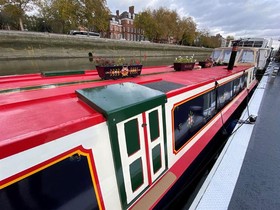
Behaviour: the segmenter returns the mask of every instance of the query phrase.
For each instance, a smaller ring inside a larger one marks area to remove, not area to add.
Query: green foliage
[[[79,6],[75,0],[54,0],[51,5],[49,13],[50,17],[54,17],[52,19],[56,22],[58,26],[61,30],[57,32],[63,33],[67,33],[71,28],[76,26],[76,21],[78,13],[78,6]]]
[[[52,27],[51,26],[45,19],[40,17],[34,16],[28,16],[30,17],[26,17],[26,26],[29,31],[47,32],[51,32]]]
[[[110,12],[106,5],[106,0],[31,0],[0,0],[0,25],[1,29],[19,29],[23,30],[25,29],[37,31],[47,31],[57,33],[66,33],[73,29],[83,28],[86,30],[104,32],[108,30],[109,24],[109,16]],[[30,17],[27,16],[27,12],[31,11],[35,6],[37,14]]]
[[[190,17],[186,17],[180,18],[176,11],[172,11],[168,9],[162,7],[156,10],[147,9],[137,15],[134,21],[135,26],[143,30],[144,32],[144,36],[149,40],[153,42],[158,42],[169,43],[172,38],[174,42],[181,45],[196,46],[200,46],[212,48],[218,47],[222,44],[219,36],[211,36],[208,31],[197,31],[197,26],[194,20]]]
[[[139,65],[141,62],[137,59],[133,58],[132,57],[128,63],[124,57],[116,58],[115,60],[114,58],[110,59],[108,58],[104,58],[96,57],[95,59],[94,57],[94,62],[96,66],[115,66],[132,65]]]
[[[234,40],[234,37],[232,36],[227,36],[226,39],[229,40]]]
[[[135,19],[134,22],[135,27],[140,29],[144,30],[144,34],[147,39],[151,41],[153,41],[156,37],[156,30],[154,30],[156,27],[156,22],[154,18],[151,10],[149,9],[146,10],[138,14]]]
[[[105,37],[109,27],[110,11],[106,4],[106,0],[0,0],[0,29],[10,29],[35,31],[59,33],[69,33],[70,30],[80,29],[99,32],[101,33],[101,37]],[[134,20],[135,27],[143,31],[145,39],[152,42],[169,43],[174,43],[182,45],[189,45],[209,47],[210,48],[219,47],[221,43],[220,37],[216,36],[211,36],[209,32],[205,31],[197,31],[197,25],[191,17],[185,17],[181,18],[175,10],[171,10],[167,8],[161,7],[158,9],[146,9],[138,14]],[[27,12],[33,10],[38,12],[32,16],[27,16]],[[226,37],[231,40],[234,37]]]
[[[134,22],[135,26],[143,30],[144,32],[144,36],[151,41],[156,42],[162,42],[167,43],[171,41],[172,39],[176,42],[181,44],[190,45],[194,42],[196,31],[196,25],[192,18],[180,18],[178,14],[175,10],[170,10],[166,8],[161,7],[160,9],[154,10],[147,9],[140,13],[139,13]]]
[[[98,31],[102,32],[106,32],[109,28],[109,22],[110,12],[109,8],[105,5],[106,1],[104,0],[93,0],[89,1],[85,1],[89,4],[85,3],[87,10],[87,14],[86,18],[88,18],[90,26]]]
[[[1,19],[2,19],[0,23],[1,23],[2,28],[6,27],[10,29],[12,28],[17,29],[24,30],[24,28],[23,21],[25,17],[25,13],[29,11],[33,8],[31,4],[37,0],[0,0],[0,7]]]
[[[194,59],[194,55],[191,56],[190,57],[188,56],[184,56],[186,57],[179,56],[175,58],[174,63],[193,63],[197,61]]]
[[[122,65],[126,63],[126,62],[125,58],[118,58],[116,62],[116,65]]]
[[[209,48],[213,48],[220,47],[221,45],[221,37],[219,35],[213,36],[211,36],[209,32],[206,30],[205,30],[197,33],[197,39],[195,45],[198,46],[203,46]]]
[[[184,18],[178,21],[177,26],[178,29],[176,34],[176,38],[182,46],[183,45],[193,45],[194,41],[196,37],[197,32],[196,31],[196,24],[191,17],[187,17],[189,18]]]

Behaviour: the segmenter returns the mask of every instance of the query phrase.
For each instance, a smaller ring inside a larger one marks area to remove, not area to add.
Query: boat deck
[[[280,86],[280,73],[276,74],[280,65],[277,63],[271,63],[256,90],[241,118],[241,124],[237,125],[238,129],[230,138],[204,183],[192,204],[191,209],[213,209],[217,210],[222,209],[279,209],[280,203],[280,193],[279,195],[280,183],[279,175],[280,173],[280,140],[279,142],[280,131],[279,127],[280,121],[280,114],[279,110],[280,100],[279,94]],[[257,115],[256,122],[247,123],[248,116]],[[245,123],[240,127],[243,122]]]
[[[248,67],[235,67],[232,71],[228,71],[225,66],[221,66],[196,70],[175,72],[171,66],[162,66],[160,67],[143,68],[141,76],[134,78],[127,78],[115,80],[101,80],[95,70],[87,71],[80,74],[61,76],[45,76],[41,74],[19,75],[1,77],[0,84],[0,106],[1,114],[0,123],[1,127],[0,132],[0,158],[3,158],[14,153],[15,148],[19,151],[23,151],[29,148],[43,143],[37,139],[44,139],[44,143],[71,133],[100,123],[106,120],[102,114],[89,107],[78,99],[75,91],[81,89],[125,82],[131,82],[148,85],[154,83],[158,83],[154,89],[169,86],[166,90],[167,98],[201,85],[209,83],[248,69]],[[21,143],[19,148],[18,142],[28,141],[28,146]]]

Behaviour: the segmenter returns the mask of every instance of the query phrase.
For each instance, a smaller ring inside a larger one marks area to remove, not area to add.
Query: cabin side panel
[[[223,124],[223,120],[218,112],[226,113],[237,98],[234,98],[253,81],[253,67],[246,72],[241,72],[230,77],[224,78],[200,87],[169,98],[166,107],[166,117],[168,160],[168,168],[172,167],[182,156],[188,156],[189,165],[193,158],[199,154],[202,150],[195,149],[195,145],[206,144],[210,140],[207,136],[214,136],[216,131],[212,130],[213,125],[217,126],[219,124]],[[248,79],[248,72],[250,72],[251,79]]]

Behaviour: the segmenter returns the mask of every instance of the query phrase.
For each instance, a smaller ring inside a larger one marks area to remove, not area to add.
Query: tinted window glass
[[[9,210],[18,209],[30,210],[33,209],[66,209],[73,210],[79,209],[83,210],[90,209],[99,209],[97,200],[90,172],[87,157],[76,154],[34,174],[27,177],[22,180],[8,186],[0,191],[0,199],[1,209]]]
[[[202,128],[211,117],[215,115],[215,105],[216,107],[215,99],[215,91],[211,91],[203,95],[197,97],[178,106],[174,110],[174,122],[175,144],[175,148],[176,150],[180,149],[183,145],[189,141],[194,134]]]

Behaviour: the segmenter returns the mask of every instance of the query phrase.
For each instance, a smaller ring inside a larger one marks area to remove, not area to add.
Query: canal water
[[[67,58],[45,59],[16,59],[0,60],[0,76],[11,75],[25,74],[36,73],[40,73],[46,71],[52,71],[75,70],[91,70],[95,69],[95,65],[94,60],[92,62],[87,56],[82,58]],[[125,58],[128,62],[132,59],[136,59],[140,61],[143,65],[143,67],[154,66],[169,65],[173,65],[173,60],[174,62],[175,57],[163,56],[159,56],[155,57],[129,57]],[[202,57],[195,57],[196,60],[204,60],[207,58],[200,56]],[[109,57],[105,59],[114,59],[113,57]],[[115,57],[116,61],[117,57]]]

